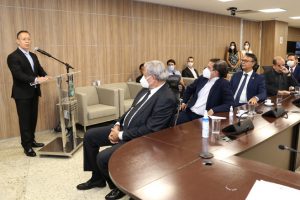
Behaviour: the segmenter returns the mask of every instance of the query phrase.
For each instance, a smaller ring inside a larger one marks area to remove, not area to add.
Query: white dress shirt
[[[246,103],[248,102],[247,97],[247,86],[251,76],[252,76],[253,70],[251,70],[251,71],[247,73],[243,72],[243,74],[238,86],[238,87],[234,95],[234,99],[236,98],[237,92],[238,92],[243,81],[245,77],[245,76],[243,75],[248,74],[246,82],[241,94],[239,101],[239,103]]]
[[[188,68],[192,73],[194,77],[194,78],[198,78],[198,77],[193,67],[190,68],[189,66]]]
[[[215,77],[211,79],[210,79],[198,93],[198,97],[196,103],[191,107],[191,111],[199,115],[204,115],[204,111],[206,110],[206,105],[209,93],[212,87],[219,78],[220,77]]]

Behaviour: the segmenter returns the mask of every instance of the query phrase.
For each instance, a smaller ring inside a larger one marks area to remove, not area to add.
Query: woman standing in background
[[[249,41],[245,41],[243,46],[244,48],[245,49],[241,50],[241,54],[242,58],[247,54],[245,53],[249,53],[253,54],[253,51],[251,50]]]
[[[231,42],[229,46],[229,48],[226,56],[226,60],[228,64],[229,68],[228,70],[234,72],[239,68],[240,64],[240,62],[241,58],[240,53],[237,48],[235,42]]]

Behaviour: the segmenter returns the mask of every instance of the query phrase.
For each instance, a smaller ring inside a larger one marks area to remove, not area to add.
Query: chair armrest
[[[87,119],[87,95],[84,93],[78,92],[74,93],[76,94],[77,101],[78,115],[78,122],[81,124],[86,124],[88,120]]]
[[[142,88],[141,84],[140,83],[132,82],[127,82],[127,83],[129,90],[131,98],[134,99],[138,93]]]
[[[187,86],[194,82],[196,79],[195,78],[183,77],[182,76],[183,80],[184,83],[186,87]]]
[[[97,91],[99,100],[99,103],[106,105],[114,106],[119,107],[119,102],[118,97],[119,99],[118,90],[117,88],[109,88],[97,87]]]

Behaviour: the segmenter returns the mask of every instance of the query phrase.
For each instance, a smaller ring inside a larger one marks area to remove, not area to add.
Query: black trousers
[[[113,152],[126,142],[121,141],[117,144],[113,144],[109,141],[108,137],[111,131],[113,125],[109,126],[101,127],[89,129],[86,133],[84,137],[83,146],[84,152],[83,150],[84,156],[84,171],[93,171],[93,177],[91,178],[101,181],[106,181],[111,189],[116,187],[111,180],[109,174],[108,167],[108,163],[111,156]],[[112,146],[103,150],[99,153],[99,148],[105,146]]]
[[[15,99],[18,116],[19,122],[20,131],[21,139],[21,143],[24,149],[28,149],[31,148],[32,142],[34,141],[35,137],[35,131],[37,122],[38,112],[38,105],[39,97],[40,96],[36,95],[32,98],[28,99]]]

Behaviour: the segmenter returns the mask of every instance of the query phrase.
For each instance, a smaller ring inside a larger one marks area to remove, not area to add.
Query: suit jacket
[[[36,77],[41,76],[46,76],[47,74],[41,66],[37,57],[35,54],[30,52],[30,56],[32,57],[34,64],[34,71],[33,71],[29,61],[22,51],[18,48],[16,50],[9,55],[8,54],[7,63],[9,68],[12,74],[13,78],[12,95],[10,96],[16,99],[26,99],[31,98],[35,95],[41,95],[41,93],[39,85],[38,84],[35,88],[34,86],[30,86],[30,83],[34,82]]]
[[[233,94],[230,85],[229,81],[228,81],[223,78],[219,78],[212,87],[209,93],[206,105],[206,111],[211,109],[215,112],[213,113],[220,112],[228,112],[230,109],[230,105],[231,107],[234,103]],[[188,107],[189,108],[190,108],[195,105],[196,102],[198,98],[198,94],[199,92],[204,86],[208,81],[208,79],[203,77],[204,76],[201,76],[197,79],[191,84],[186,88],[183,98],[183,103],[187,103]]]
[[[297,80],[299,86],[300,84],[300,65],[297,65],[294,70],[292,74],[295,79]]]
[[[119,121],[123,130],[123,140],[126,141],[139,137],[152,132],[158,131],[169,126],[177,107],[176,104],[176,99],[174,94],[169,87],[166,82],[155,94],[153,94],[133,117],[128,127],[122,127],[123,122],[126,115],[128,111],[119,119]],[[137,95],[133,102],[132,107],[138,102],[140,98],[144,96],[148,89],[142,89]]]
[[[187,77],[194,78],[194,77],[191,71],[187,66],[186,68],[182,70],[182,77]],[[194,68],[195,71],[197,75],[198,78],[199,76],[199,75],[198,71]]]
[[[264,74],[267,92],[267,96],[272,96],[277,95],[279,89],[280,90],[289,90],[289,87],[292,86],[297,86],[298,84],[294,77],[292,77],[289,73],[289,75],[281,73],[277,73],[273,68],[274,67],[264,67]]]
[[[259,101],[261,101],[265,100],[267,96],[265,84],[264,76],[258,74],[253,71],[253,72],[250,78],[247,86],[247,90],[246,94],[248,102],[252,97],[254,97],[255,96],[259,98]],[[243,75],[243,73],[241,70],[240,72],[233,73],[235,74],[231,77],[230,84],[233,92],[233,96],[235,94],[237,90],[241,79]]]

